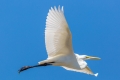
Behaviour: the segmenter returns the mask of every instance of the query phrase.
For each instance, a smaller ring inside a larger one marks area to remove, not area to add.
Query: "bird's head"
[[[84,60],[100,60],[101,58],[93,56],[83,55],[81,55],[78,57]]]

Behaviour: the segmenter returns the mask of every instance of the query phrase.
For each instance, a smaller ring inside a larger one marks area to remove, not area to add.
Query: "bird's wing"
[[[70,31],[68,27],[68,25],[65,18],[63,8],[63,6],[61,9],[59,5],[58,10],[56,7],[52,8],[51,6],[51,10],[50,8],[46,21],[45,35],[45,39],[46,49],[48,54],[48,58],[51,57],[52,57],[59,54],[65,54],[73,52],[72,47],[71,37],[72,38]]]
[[[79,72],[80,72],[92,75],[97,76],[98,74],[99,73],[94,74],[87,65],[87,63],[79,57],[81,56],[77,54],[75,54],[76,56],[76,58],[81,69],[70,68],[65,66],[61,66],[64,68],[68,70]]]
[[[87,63],[83,60],[81,59],[79,54],[75,54],[77,60],[79,65],[82,69],[77,71],[89,74],[93,74],[93,73],[87,65]]]
[[[63,66],[63,68],[65,68],[67,70],[73,71],[80,72],[88,74],[95,75],[93,73],[87,65],[84,69],[78,69],[80,70],[76,69]]]

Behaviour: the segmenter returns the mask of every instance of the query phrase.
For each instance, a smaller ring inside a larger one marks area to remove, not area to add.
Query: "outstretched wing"
[[[65,70],[77,71],[75,72],[80,72],[88,74],[95,75],[93,73],[88,66],[83,69],[78,69],[80,70],[71,68],[65,67],[63,65],[63,68],[67,69]]]
[[[76,58],[80,67],[82,68],[80,69],[71,68],[63,66],[61,66],[67,70],[76,71],[76,72],[80,72],[92,75],[97,76],[98,74],[99,73],[94,74],[87,65],[87,63],[83,60],[79,58],[81,56],[77,54],[75,54],[76,56]]]
[[[52,57],[56,55],[63,54],[69,54],[73,52],[72,48],[72,44],[71,37],[72,39],[70,31],[68,27],[68,25],[64,16],[63,7],[61,9],[59,5],[58,10],[56,7],[52,8],[51,6],[51,10],[50,8],[46,21],[45,36],[45,40],[46,48],[48,55],[48,57]]]

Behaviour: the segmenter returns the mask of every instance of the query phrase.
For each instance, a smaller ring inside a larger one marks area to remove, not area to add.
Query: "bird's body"
[[[78,63],[75,55],[73,54],[70,54],[66,55],[60,55],[49,58],[47,60],[41,61],[38,63],[40,64],[52,62],[55,62],[51,64],[53,65],[56,66],[62,66],[72,68],[80,69],[81,68]]]
[[[49,65],[60,66],[68,70],[76,71],[77,72],[81,72],[89,74],[96,76],[98,75],[98,73],[94,74],[89,68],[86,63],[85,60],[90,59],[101,59],[97,57],[95,57],[84,55],[79,55],[74,53],[72,46],[72,36],[70,31],[66,20],[64,15],[63,6],[61,9],[59,5],[58,10],[56,7],[52,8],[52,6],[48,13],[48,14],[46,21],[45,36],[45,41],[46,49],[48,56],[49,57],[45,60],[38,62],[38,65],[34,66],[27,66],[26,68],[26,66],[20,69],[20,72],[30,68],[41,66],[45,66]]]

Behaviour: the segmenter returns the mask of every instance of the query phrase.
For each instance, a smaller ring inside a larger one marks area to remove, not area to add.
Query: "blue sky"
[[[0,64],[1,62],[0,69],[0,80],[74,80],[108,80],[119,80],[120,62],[120,7],[120,0],[65,0],[13,0],[0,0]],[[34,65],[38,62],[47,58],[47,57],[44,40],[44,36],[45,22],[48,11],[51,6],[57,6],[59,5],[64,6],[64,10],[67,21],[71,30],[73,39],[72,40],[73,44],[74,52],[80,54],[84,54],[101,57],[101,60],[97,61],[87,61],[90,68],[91,68],[94,73],[98,72],[99,74],[97,78],[93,76],[87,75],[86,74],[69,71],[68,71],[60,67],[51,66],[31,69],[20,74],[17,73],[18,69],[25,65]]]

